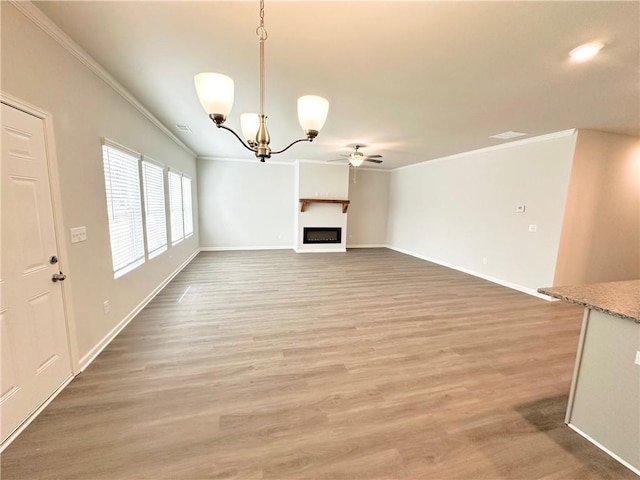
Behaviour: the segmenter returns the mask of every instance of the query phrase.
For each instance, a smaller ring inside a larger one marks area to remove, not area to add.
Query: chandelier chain
[[[258,27],[256,29],[256,33],[261,41],[265,41],[266,40],[268,35],[266,30],[264,26],[264,0],[260,0],[260,23]]]
[[[265,78],[264,69],[264,43],[266,40],[268,35],[266,30],[264,26],[264,0],[260,0],[260,23],[256,30],[256,34],[258,35],[260,43],[260,73],[259,84],[260,88],[259,93],[260,96],[259,101],[260,105],[259,106],[260,116],[264,115],[264,76]]]

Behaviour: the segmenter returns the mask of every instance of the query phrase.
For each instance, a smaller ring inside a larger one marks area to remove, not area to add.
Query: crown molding
[[[235,163],[249,163],[258,165],[264,163],[264,165],[281,165],[294,166],[296,162],[292,161],[274,161],[270,159],[265,162],[261,162],[255,158],[251,159],[243,158],[228,158],[224,157],[202,156],[196,156],[197,160],[210,161],[228,162]]]
[[[573,135],[576,133],[577,129],[570,129],[518,140],[464,152],[421,162],[392,169],[389,171],[398,171],[436,162],[451,160],[477,154],[500,150],[511,148],[528,144],[541,142]]]
[[[315,164],[346,167],[349,164],[335,163],[331,163],[326,161],[316,160],[304,160],[290,161],[282,160],[278,161],[269,159],[265,164],[278,165],[295,166],[296,162],[310,164]],[[262,162],[259,162],[254,159],[240,159],[219,157],[207,156],[196,156],[197,160],[226,162],[259,164]],[[364,167],[352,167],[355,169],[381,173],[389,173],[391,169]]]
[[[377,168],[359,166],[361,167],[353,167],[354,170],[363,171],[375,172],[382,173],[388,173],[392,170],[383,167]]]
[[[295,163],[302,164],[318,164],[339,167],[346,167],[350,165],[347,163],[342,163],[332,162],[324,160],[316,160],[300,159],[295,161],[297,162]]]
[[[74,41],[56,25],[39,9],[30,1],[12,0],[8,0],[13,6],[67,51],[71,54],[122,97],[175,143],[191,156],[196,157],[196,154],[177,137],[130,93],[110,74],[96,61]]]

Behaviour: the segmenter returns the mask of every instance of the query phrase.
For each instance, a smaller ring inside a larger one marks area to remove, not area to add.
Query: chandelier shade
[[[210,115],[222,115],[226,118],[232,109],[234,98],[234,82],[230,77],[217,73],[205,72],[199,74],[194,77],[194,81],[199,100],[206,112]]]
[[[329,106],[329,102],[325,99],[321,97],[313,95],[307,95],[299,98],[297,102],[298,116],[299,122],[306,135],[307,133],[313,131],[317,134],[325,124],[328,113]]]
[[[260,103],[259,114],[251,113],[241,115],[241,128],[245,141],[232,129],[224,124],[232,108],[234,97],[234,83],[231,78],[223,74],[207,72],[198,74],[193,78],[198,97],[204,109],[216,126],[232,133],[244,147],[251,151],[263,162],[273,154],[283,153],[296,143],[305,141],[312,142],[324,125],[328,114],[329,103],[326,99],[313,95],[302,96],[298,100],[298,115],[300,124],[305,133],[305,137],[294,141],[280,151],[272,151],[269,146],[270,138],[267,128],[267,117],[264,111],[264,45],[268,36],[264,24],[264,0],[260,0],[260,23],[256,31],[259,41],[260,79],[259,83]]]
[[[240,116],[241,128],[244,137],[250,145],[256,140],[256,135],[259,129],[260,125],[260,119],[258,114],[252,113],[245,113]]]

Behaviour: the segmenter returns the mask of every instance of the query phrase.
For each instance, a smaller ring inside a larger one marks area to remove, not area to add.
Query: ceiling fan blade
[[[373,159],[369,158],[365,158],[365,161],[378,164],[383,163],[383,161],[381,160]]]
[[[350,154],[340,154],[341,157],[349,157],[352,155]]]
[[[368,158],[383,158],[383,156],[378,154],[374,154],[376,155],[367,155]]]
[[[327,160],[327,162],[332,162],[341,161],[343,162],[347,159],[343,158],[337,158],[333,159]]]

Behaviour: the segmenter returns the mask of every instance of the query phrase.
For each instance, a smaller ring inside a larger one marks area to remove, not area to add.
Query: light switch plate
[[[80,227],[70,228],[71,241],[72,245],[74,243],[82,242],[87,240],[87,234],[85,225]]]
[[[640,351],[637,351],[636,353],[635,360],[635,364],[640,366]]]

